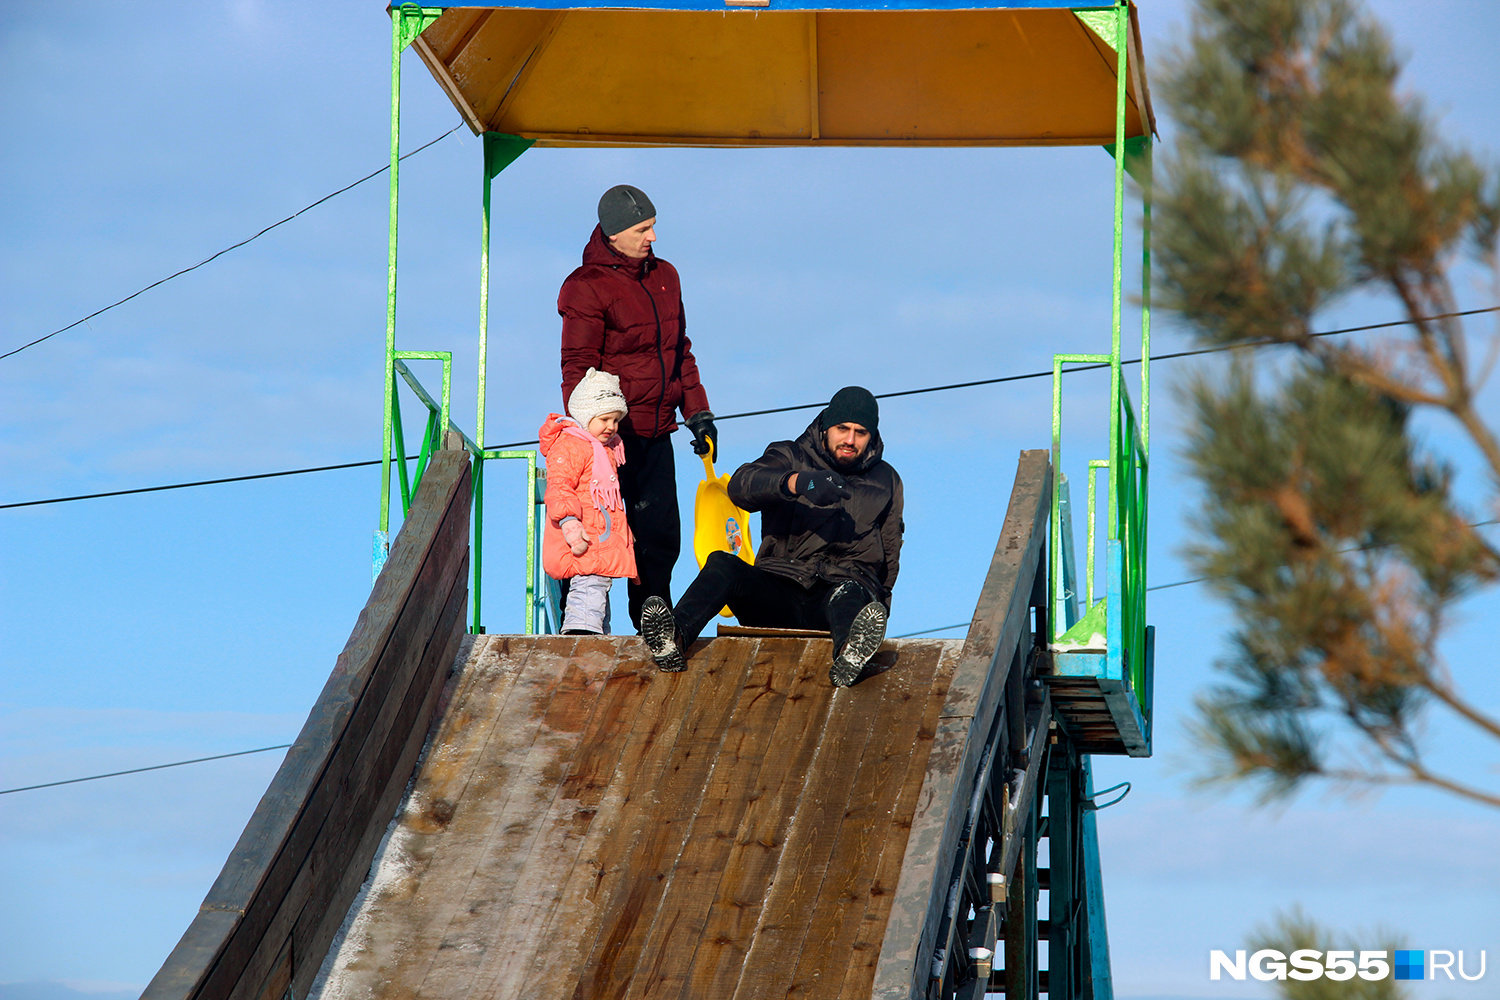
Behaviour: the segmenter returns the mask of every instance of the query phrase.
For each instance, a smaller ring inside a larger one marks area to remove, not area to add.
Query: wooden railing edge
[[[881,1000],[924,996],[933,944],[945,908],[952,855],[963,827],[985,746],[1000,721],[998,711],[1021,636],[1030,630],[1028,618],[1038,573],[1045,577],[1046,528],[1050,514],[1051,465],[1047,450],[1022,451],[1005,519],[935,734],[882,947],[872,994]]]
[[[355,626],[303,728],[271,782],[191,924],[142,995],[144,1000],[212,1000],[262,996],[267,984],[262,969],[278,955],[293,949],[266,939],[266,927],[250,927],[247,915],[258,914],[260,923],[273,923],[264,913],[284,900],[267,898],[274,871],[308,862],[288,856],[293,850],[310,854],[305,832],[293,849],[293,832],[316,795],[326,802],[335,784],[349,776],[329,772],[342,739],[360,737],[347,732],[367,688],[378,680],[377,672],[401,667],[388,652],[395,638],[417,643],[423,654],[436,641],[439,651],[452,650],[466,629],[462,596],[458,616],[430,613],[432,636],[394,636],[404,612],[432,596],[445,609],[455,588],[467,594],[467,552],[472,482],[467,454],[459,451],[440,451],[434,457],[406,519]],[[353,857],[354,852],[372,853],[380,838],[360,829],[349,856],[332,862],[321,856],[315,878],[327,879],[332,893],[352,866],[367,870],[371,857]],[[398,755],[393,772],[375,779],[404,786],[410,774],[397,772],[410,754]],[[385,829],[389,815],[373,815],[356,820]],[[430,683],[441,687],[447,671],[438,669]],[[410,742],[410,733],[390,733],[388,739]],[[422,704],[429,715],[436,699],[424,696]],[[425,733],[430,717],[413,720]],[[279,887],[287,882],[284,871],[276,881]]]

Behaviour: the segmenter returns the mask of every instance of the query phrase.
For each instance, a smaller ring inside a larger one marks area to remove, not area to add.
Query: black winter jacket
[[[856,580],[889,607],[891,592],[898,573],[903,531],[903,485],[894,468],[882,460],[883,444],[877,432],[872,435],[866,451],[852,467],[839,467],[827,450],[816,418],[796,441],[772,442],[760,459],[741,466],[732,476],[727,490],[734,502],[747,511],[761,511],[762,540],[757,552],[755,566],[809,587],[819,578],[832,581]],[[819,507],[785,492],[785,481],[791,473],[832,469],[843,477],[852,495],[835,506]]]

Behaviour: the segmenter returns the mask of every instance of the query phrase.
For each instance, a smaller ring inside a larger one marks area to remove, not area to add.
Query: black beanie
[[[859,424],[874,435],[878,428],[878,404],[876,398],[867,389],[857,386],[848,386],[839,390],[819,416],[819,428],[824,431],[833,426],[846,422]]]
[[[598,217],[604,236],[610,237],[654,217],[657,213],[653,204],[643,191],[631,185],[621,184],[608,189],[601,198],[598,207]]]

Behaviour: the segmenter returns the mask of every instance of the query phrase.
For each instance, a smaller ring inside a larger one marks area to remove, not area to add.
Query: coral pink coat
[[[553,413],[539,429],[540,449],[546,460],[547,478],[545,501],[547,518],[543,533],[542,555],[544,571],[554,579],[568,579],[582,574],[634,579],[637,575],[633,543],[620,494],[617,467],[624,462],[623,446],[617,435],[607,447],[598,442],[570,418]],[[561,533],[560,522],[569,515],[581,519],[591,546],[582,556],[575,556]]]

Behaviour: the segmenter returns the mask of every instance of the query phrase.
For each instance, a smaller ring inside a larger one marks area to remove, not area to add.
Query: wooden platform
[[[774,637],[719,638],[695,645],[687,672],[658,673],[637,638],[478,636],[473,640],[417,777],[322,990],[323,1000],[365,998],[713,998],[869,997],[935,731],[961,643],[913,639],[887,643],[855,688],[833,689],[828,680],[829,640]]]

